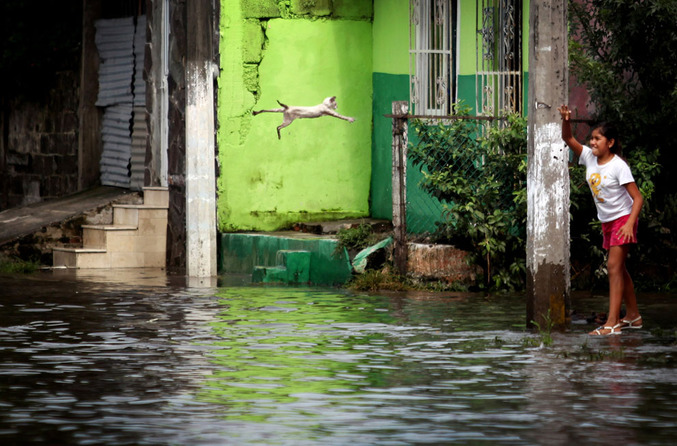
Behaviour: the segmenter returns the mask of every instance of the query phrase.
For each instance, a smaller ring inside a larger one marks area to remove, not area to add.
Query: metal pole
[[[561,124],[557,107],[568,101],[567,38],[567,2],[559,0],[532,0],[530,4],[530,19],[529,55],[528,160],[527,185],[528,199],[527,236],[527,324],[531,325],[534,320],[543,328],[549,321],[557,328],[562,328],[570,322],[569,195],[568,150],[561,139]]]

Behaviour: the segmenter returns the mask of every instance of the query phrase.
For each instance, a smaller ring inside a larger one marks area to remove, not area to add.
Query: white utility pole
[[[561,138],[561,120],[557,108],[568,101],[568,65],[567,2],[560,0],[531,0],[530,4],[528,141],[528,167],[527,180],[528,202],[527,233],[527,323],[536,322],[543,328],[547,318],[558,328],[566,326],[570,320],[570,283],[569,184],[568,166],[569,152]]]

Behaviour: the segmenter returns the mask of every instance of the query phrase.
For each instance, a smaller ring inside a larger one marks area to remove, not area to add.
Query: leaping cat
[[[344,116],[334,111],[337,108],[336,97],[332,96],[325,99],[322,103],[315,106],[288,106],[277,101],[283,108],[265,110],[253,111],[254,116],[260,113],[266,112],[273,113],[283,113],[283,123],[277,129],[278,139],[281,139],[280,130],[289,125],[297,118],[317,118],[323,116],[331,116],[345,120],[351,123],[356,119]]]

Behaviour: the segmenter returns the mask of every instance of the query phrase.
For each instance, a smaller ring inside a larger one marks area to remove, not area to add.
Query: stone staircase
[[[84,269],[166,267],[166,240],[169,194],[168,189],[164,187],[144,187],[144,203],[139,205],[113,205],[113,223],[109,225],[83,225],[83,246],[79,248],[53,248],[53,266]]]

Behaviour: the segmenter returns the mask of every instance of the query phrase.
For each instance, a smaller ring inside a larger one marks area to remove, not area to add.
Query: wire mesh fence
[[[385,115],[393,119],[392,145],[393,155],[392,191],[393,195],[394,261],[396,269],[402,274],[406,273],[407,243],[425,238],[432,242],[451,243],[462,249],[476,249],[485,258],[488,266],[495,252],[507,253],[516,248],[525,237],[526,201],[526,119],[518,114],[510,114],[500,118],[470,116],[467,109],[457,110],[458,116],[420,116],[407,114],[407,101],[393,102],[393,115]]]
[[[518,118],[504,119],[495,119],[466,116],[450,117],[421,117],[409,120],[409,143],[408,148],[406,210],[407,233],[411,237],[423,237],[442,233],[457,225],[459,216],[458,209],[472,207],[471,212],[481,220],[485,214],[498,210],[513,210],[519,205],[520,193],[524,192],[526,173],[526,133],[522,122],[514,122]]]

